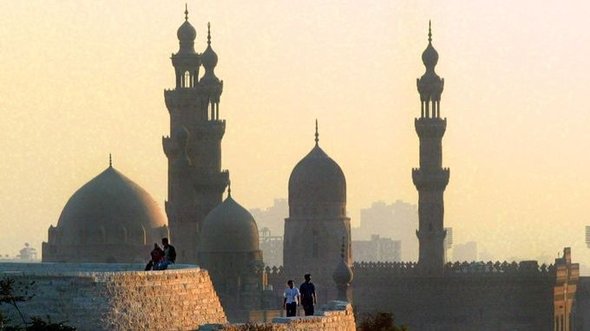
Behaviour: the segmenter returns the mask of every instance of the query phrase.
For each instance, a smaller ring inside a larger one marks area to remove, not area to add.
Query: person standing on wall
[[[286,317],[292,317],[296,316],[297,307],[299,303],[300,298],[300,294],[298,289],[293,285],[293,280],[288,280],[287,284],[288,286],[284,292],[284,301],[283,308],[286,309]]]
[[[300,286],[301,303],[305,312],[305,316],[310,316],[314,314],[314,306],[317,302],[316,298],[315,287],[311,280],[311,274],[305,274],[304,277],[305,281]]]

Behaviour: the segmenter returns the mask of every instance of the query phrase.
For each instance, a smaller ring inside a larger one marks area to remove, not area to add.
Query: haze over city
[[[494,2],[374,1],[369,3],[353,1],[259,1],[252,3],[229,1],[202,2],[188,1],[189,16],[197,31],[196,48],[201,52],[206,44],[206,22],[212,22],[212,44],[219,57],[216,75],[225,81],[219,116],[228,122],[222,145],[223,167],[230,170],[233,196],[247,208],[271,206],[274,198],[287,196],[287,182],[292,168],[313,147],[314,120],[319,120],[320,145],[342,167],[347,179],[348,211],[354,225],[359,223],[359,210],[378,200],[417,203],[417,192],[411,180],[411,169],[418,166],[418,142],[413,121],[421,112],[415,80],[425,72],[420,56],[427,43],[428,20],[432,20],[433,43],[440,55],[436,73],[446,79],[440,113],[449,120],[443,143],[443,164],[451,169],[450,182],[445,191],[445,226],[452,226],[455,242],[476,241],[497,259],[553,257],[565,246],[571,246],[575,260],[587,265],[590,253],[584,242],[585,210],[590,197],[589,147],[589,108],[584,102],[590,81],[587,57],[590,33],[584,23],[590,6],[585,3]],[[178,49],[176,30],[184,15],[184,2],[148,2],[34,1],[30,2],[0,2],[0,84],[1,136],[0,189],[0,253],[14,255],[26,241],[39,249],[71,194],[108,166],[108,154],[113,153],[113,166],[145,188],[162,206],[167,193],[167,165],[160,138],[169,134],[169,120],[162,91],[174,86],[174,75],[169,56]]]

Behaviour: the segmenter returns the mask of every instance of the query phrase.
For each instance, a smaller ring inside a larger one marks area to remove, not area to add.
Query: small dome
[[[343,172],[338,164],[332,159],[317,145],[296,165],[291,173],[289,180],[289,203],[291,207],[294,204],[314,205],[321,204],[342,203],[346,203],[346,181]]]
[[[123,227],[130,231],[145,231],[149,232],[153,229],[166,225],[166,219],[154,199],[142,188],[111,166],[77,190],[67,202],[59,218],[57,227],[64,231],[73,233],[76,237],[80,230],[88,231],[94,229],[103,228],[108,232],[113,229],[117,229]]]
[[[185,42],[189,43],[193,43],[196,38],[197,33],[196,32],[195,28],[187,21],[189,20],[185,20],[185,22],[181,25],[177,31],[177,36],[179,40],[181,43]]]
[[[200,244],[201,244],[200,252],[248,252],[259,251],[259,237],[257,225],[252,215],[243,207],[233,199],[230,195],[207,215],[203,222]]]
[[[209,70],[215,68],[218,62],[218,57],[214,50],[212,48],[210,44],[209,44],[206,49],[203,53],[201,57],[201,62],[206,70]]]
[[[347,265],[343,259],[340,259],[340,261],[337,266],[333,273],[333,279],[337,285],[342,285],[351,283],[353,279],[353,273],[350,267],[350,266]]]
[[[439,56],[437,51],[433,47],[431,42],[429,40],[429,43],[427,47],[422,54],[422,60],[427,69],[433,69],[436,65],[438,61]]]
[[[211,44],[211,37],[210,24],[208,24],[208,31],[207,42],[208,46],[201,56],[201,62],[205,70],[205,75],[201,78],[200,82],[207,85],[214,84],[219,84],[220,80],[215,76],[214,70],[217,65],[218,61],[218,57],[214,50],[212,49]]]

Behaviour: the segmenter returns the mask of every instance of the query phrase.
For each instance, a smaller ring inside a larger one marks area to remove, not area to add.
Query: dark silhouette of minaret
[[[165,204],[169,224],[171,240],[176,248],[178,262],[197,263],[197,246],[201,224],[207,214],[222,201],[222,196],[228,182],[228,171],[221,171],[221,141],[225,131],[225,120],[219,120],[219,103],[224,83],[215,76],[214,69],[217,64],[218,57],[211,47],[210,25],[208,25],[208,46],[202,54],[196,53],[194,47],[197,32],[188,20],[188,10],[185,10],[185,21],[177,31],[180,47],[177,53],[171,56],[172,64],[175,70],[175,88],[164,92],[166,105],[170,115],[170,137],[163,137],[163,147],[168,160],[168,199]],[[199,71],[201,64],[206,71],[199,81]]]
[[[420,167],[412,170],[413,181],[419,193],[419,228],[416,232],[419,240],[419,257],[418,266],[421,271],[428,274],[442,274],[445,261],[444,252],[444,241],[446,234],[444,227],[444,209],[443,194],[449,180],[449,168],[442,168],[442,140],[446,127],[446,118],[440,118],[440,100],[444,85],[444,81],[434,72],[438,59],[438,54],[432,45],[430,21],[429,23],[428,45],[422,55],[422,60],[426,68],[426,72],[417,82],[417,87],[420,95],[421,105],[421,116],[415,119],[415,128],[420,140]]]

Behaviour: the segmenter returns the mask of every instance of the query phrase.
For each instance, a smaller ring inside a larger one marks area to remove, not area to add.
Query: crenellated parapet
[[[480,277],[483,273],[487,276],[496,276],[500,277],[513,276],[555,276],[555,268],[552,264],[548,265],[544,264],[540,265],[535,261],[523,261],[519,263],[515,262],[499,261],[494,262],[490,261],[486,262],[481,261],[477,262],[463,262],[449,262],[444,265],[443,270],[444,277],[471,276]],[[419,276],[421,272],[416,262],[354,262],[353,269],[356,277],[372,277],[381,278],[387,276]]]

